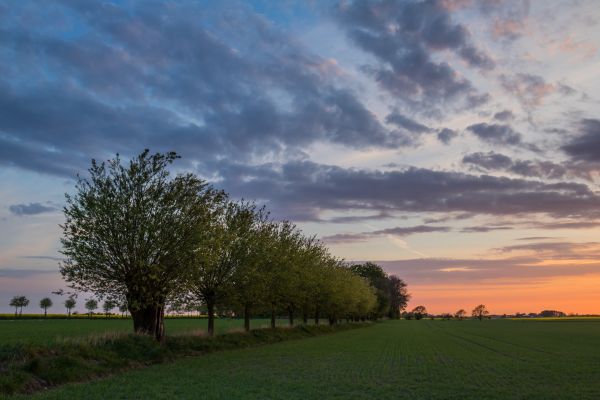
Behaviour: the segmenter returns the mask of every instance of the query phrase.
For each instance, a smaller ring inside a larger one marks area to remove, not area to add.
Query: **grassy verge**
[[[108,375],[128,369],[165,362],[183,356],[192,356],[230,349],[241,348],[315,336],[364,326],[368,324],[347,324],[335,326],[300,326],[293,328],[259,329],[250,331],[229,333],[210,338],[196,335],[181,335],[169,336],[165,344],[158,344],[152,338],[140,335],[112,333],[83,338],[75,338],[48,345],[21,344],[0,346],[0,395],[7,395],[17,393],[29,393],[70,382],[79,382]]]

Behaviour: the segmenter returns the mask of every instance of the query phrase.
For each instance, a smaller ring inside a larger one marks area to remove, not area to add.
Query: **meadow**
[[[84,398],[89,399],[122,398],[292,399],[481,399],[600,399],[600,354],[600,320],[562,320],[410,321],[386,321],[369,327],[264,346],[213,353],[130,371],[85,384],[72,384],[33,395],[34,399]]]
[[[96,335],[102,335],[116,333],[128,333],[132,331],[132,320],[128,318],[107,318],[100,316],[89,319],[80,317],[68,319],[22,319],[0,320],[0,344],[15,344],[19,343],[38,344],[49,344],[75,338],[83,338]],[[165,318],[165,328],[168,335],[179,334],[191,334],[205,332],[207,328],[207,318],[186,317],[184,318]],[[243,320],[239,319],[222,318],[217,320],[215,328],[217,334],[243,329]],[[269,327],[269,319],[253,319],[251,328]],[[279,325],[287,325],[287,320],[281,319],[277,321]]]

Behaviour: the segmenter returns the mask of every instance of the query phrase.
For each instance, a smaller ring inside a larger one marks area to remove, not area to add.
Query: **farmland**
[[[316,398],[365,399],[369,398],[452,399],[594,399],[600,397],[600,348],[597,344],[600,336],[600,320],[544,320],[438,321],[423,320],[419,321],[388,321],[374,326],[318,337],[252,348],[220,352],[128,372],[91,383],[70,385],[38,394],[32,398],[43,399],[76,398],[100,399],[109,398],[243,398],[252,399],[275,398],[307,399]]]
[[[0,344],[7,344],[24,343],[45,344],[71,338],[79,338],[94,335],[102,335],[108,333],[129,333],[132,329],[132,320],[125,318],[109,318],[97,317],[92,319],[81,318],[65,319],[28,319],[0,320]],[[206,330],[208,321],[204,318],[166,318],[165,323],[167,334],[188,334]],[[220,333],[243,328],[243,320],[224,318],[217,321],[216,332]],[[269,322],[265,319],[257,319],[252,321],[252,326],[257,328],[266,327]],[[279,320],[279,324],[286,324],[286,320]]]

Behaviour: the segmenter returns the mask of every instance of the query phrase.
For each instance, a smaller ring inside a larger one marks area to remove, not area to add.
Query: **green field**
[[[227,351],[131,371],[90,383],[69,385],[35,395],[36,399],[84,398],[89,399],[161,398],[252,399],[560,399],[600,399],[600,320],[513,321],[509,320],[475,321],[424,321],[391,321],[364,328],[318,337],[253,348]]]
[[[25,319],[21,320],[17,319],[13,320],[0,320],[0,344],[30,343],[43,344],[59,341],[69,338],[76,338],[115,332],[127,333],[132,331],[132,319],[111,319],[101,318],[85,319],[81,318],[75,319]],[[179,334],[206,331],[208,321],[204,318],[167,318],[164,323],[167,334]],[[229,331],[243,328],[243,320],[224,318],[216,320],[216,333],[224,333]],[[252,321],[252,328],[268,327],[269,321],[265,319],[256,319]],[[287,325],[287,320],[280,319],[278,325]]]

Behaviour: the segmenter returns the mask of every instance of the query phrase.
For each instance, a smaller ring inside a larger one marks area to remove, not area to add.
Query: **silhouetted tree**
[[[22,311],[23,307],[27,307],[29,303],[29,300],[25,297],[27,296],[14,296],[11,300],[9,304],[10,306],[15,307],[15,316],[17,316],[17,312],[18,310],[18,315],[22,315]]]
[[[455,314],[455,318],[456,318],[460,320],[464,319],[467,314],[465,310],[463,309],[459,309]]]
[[[103,304],[103,310],[107,318],[110,312],[115,306],[115,302],[114,302],[110,300],[106,300]]]
[[[53,305],[53,303],[51,299],[47,297],[41,299],[39,304],[40,306],[44,311],[44,317],[47,317],[47,309]]]
[[[407,290],[407,284],[403,280],[398,277],[394,275],[390,275],[387,279],[389,288],[390,308],[388,313],[388,317],[396,319],[400,318],[401,313],[406,307],[410,299],[410,295]]]
[[[93,311],[97,309],[98,308],[98,304],[97,300],[93,299],[88,299],[85,303],[85,307],[88,311],[88,316],[91,317],[93,313]]]
[[[485,305],[481,304],[477,306],[472,310],[472,316],[479,319],[481,321],[485,316],[489,314],[489,311],[487,310]]]
[[[427,315],[427,311],[425,306],[420,305],[416,307],[411,311],[411,312],[416,320],[420,320],[421,319]]]
[[[71,296],[65,300],[64,305],[66,307],[67,311],[67,316],[70,317],[71,315],[71,311],[76,305],[76,301],[74,297],[72,296]]]

